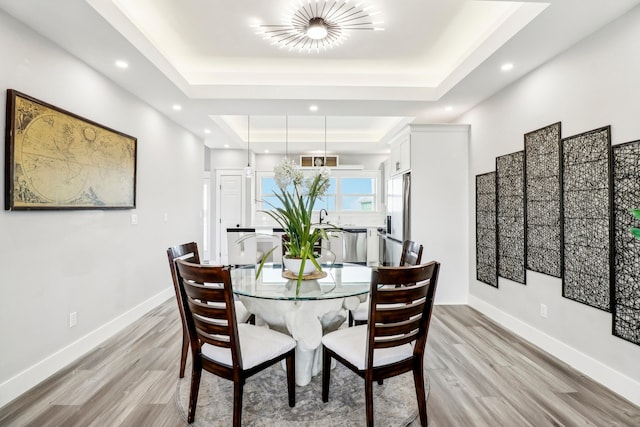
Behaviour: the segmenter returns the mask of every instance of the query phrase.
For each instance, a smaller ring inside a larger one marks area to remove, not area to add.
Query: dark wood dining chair
[[[184,309],[182,305],[178,284],[178,280],[176,274],[175,260],[181,259],[198,264],[200,264],[200,258],[196,241],[174,246],[167,248],[167,253],[175,292],[182,325],[182,342],[179,374],[179,378],[183,378],[185,369],[189,345],[189,339],[188,335]]]
[[[411,266],[420,264],[421,262],[423,250],[423,245],[410,240],[405,240],[403,243],[401,257],[400,256],[399,266]],[[368,308],[369,302],[367,301],[363,302],[355,309],[348,312],[348,326],[364,324],[368,321]]]
[[[427,412],[423,364],[425,347],[427,339],[440,265],[437,261],[421,265],[404,267],[377,267],[372,271],[371,286],[369,324],[340,329],[322,337],[323,351],[322,400],[328,403],[331,366],[331,360],[335,359],[364,379],[367,426],[373,426],[373,383],[407,372],[412,371],[413,375],[421,424],[427,427]]]
[[[175,262],[179,258],[193,263],[200,264],[200,258],[196,241],[183,244],[174,246],[167,248],[167,254],[173,283],[183,330],[179,373],[179,377],[183,379],[185,369],[189,344],[189,339],[186,326],[184,310],[180,297],[176,273]],[[235,299],[237,321],[242,322],[246,322],[255,323],[255,318],[244,306],[241,301]]]
[[[422,245],[410,240],[404,240],[401,255],[399,263],[399,266],[405,266],[416,265],[420,264],[422,256],[423,249],[423,245]]]
[[[288,335],[262,327],[236,321],[235,307],[230,272],[230,267],[220,267],[191,263],[180,259],[176,261],[178,284],[191,345],[192,363],[192,373],[188,415],[188,423],[194,422],[201,375],[203,369],[213,374],[234,382],[233,413],[233,427],[240,427],[241,422],[243,387],[247,378],[282,360],[286,361],[288,395],[289,407],[295,406],[295,353],[296,341]]]

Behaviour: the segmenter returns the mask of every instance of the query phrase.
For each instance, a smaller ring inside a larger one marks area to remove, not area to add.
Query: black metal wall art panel
[[[611,296],[613,320],[613,335],[640,345],[640,240],[635,239],[629,231],[630,227],[640,228],[640,221],[636,220],[630,212],[631,209],[640,209],[640,140],[612,147],[613,159],[613,207],[614,225],[613,229],[614,239],[614,277]]]
[[[560,180],[560,155],[561,123],[559,122],[528,133],[524,135],[525,158],[526,212],[526,237],[527,245],[526,249],[527,269],[556,277],[561,277]]]
[[[476,276],[477,280],[498,288],[497,263],[497,246],[496,223],[496,172],[491,172],[476,176]]]
[[[520,283],[526,284],[526,251],[524,179],[524,150],[496,158],[497,214],[498,256],[498,276]]]
[[[599,129],[562,139],[561,147],[563,187],[562,185],[563,228],[563,296],[567,298],[610,312],[611,254],[610,246],[611,198],[610,175],[611,162],[610,125]]]

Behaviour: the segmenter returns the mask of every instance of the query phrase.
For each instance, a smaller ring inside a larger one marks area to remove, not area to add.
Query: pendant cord
[[[327,156],[327,117],[325,114],[324,119],[324,154],[323,165],[326,166]]]

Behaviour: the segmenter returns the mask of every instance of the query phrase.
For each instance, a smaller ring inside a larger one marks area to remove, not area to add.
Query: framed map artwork
[[[5,210],[88,209],[133,209],[136,205],[136,181],[137,139],[106,127],[16,91],[9,88],[7,95],[7,107],[5,153]]]

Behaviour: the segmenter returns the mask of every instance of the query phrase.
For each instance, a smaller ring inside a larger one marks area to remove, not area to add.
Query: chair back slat
[[[395,347],[416,341],[419,333],[418,329],[413,331],[414,332],[393,338],[383,339],[377,339],[374,343],[374,348],[378,349],[379,348],[384,348]]]
[[[224,348],[231,348],[233,364],[241,367],[241,358],[232,289],[229,267],[217,267],[190,263],[183,260],[176,260],[178,282],[185,309],[185,315],[192,346],[192,351],[200,351],[200,347],[205,343]]]
[[[423,357],[430,320],[440,264],[434,261],[422,265],[399,267],[379,267],[372,270],[371,287],[371,298],[368,327],[367,357],[366,366],[373,366],[373,359],[374,349],[394,347],[414,342],[413,351],[414,357]]]
[[[421,278],[426,274],[421,271],[423,270],[410,268],[415,266],[406,266],[402,267],[377,267],[376,271],[379,273],[375,279],[377,285],[394,285],[397,287],[401,287],[419,282],[425,280]],[[434,267],[428,264],[425,264],[427,270],[426,275],[429,275]],[[387,286],[383,289],[391,288],[393,286]],[[383,272],[385,274],[379,274]]]
[[[385,325],[398,323],[416,316],[420,316],[424,309],[424,298],[422,302],[405,304],[394,306],[395,307],[384,308],[379,305],[376,308],[374,320],[376,324],[385,324]]]
[[[404,284],[397,288],[387,287],[378,289],[378,304],[390,304],[405,303],[408,301],[414,301],[425,297],[428,291],[428,283],[425,283],[412,282],[409,284]],[[413,286],[418,284],[422,286]],[[393,292],[389,291],[393,290]]]
[[[404,333],[408,333],[414,330],[419,329],[420,321],[420,317],[409,319],[394,323],[388,324],[378,324],[377,327],[376,338],[380,337],[380,338],[399,335]]]

